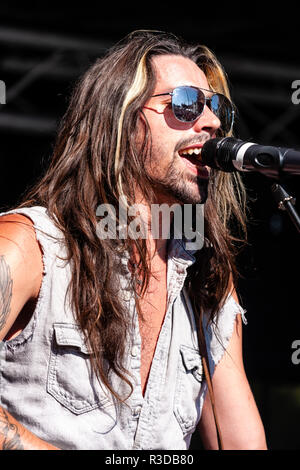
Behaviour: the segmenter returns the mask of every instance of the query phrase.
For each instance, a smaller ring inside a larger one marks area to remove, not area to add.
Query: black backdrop
[[[131,31],[137,29],[158,29],[175,33],[190,41],[206,44],[216,53],[228,73],[233,98],[239,110],[239,119],[235,129],[236,135],[242,139],[272,145],[300,148],[300,106],[292,102],[292,83],[300,78],[300,66],[297,13],[292,6],[286,5],[281,12],[245,5],[240,15],[234,7],[225,9],[203,5],[140,4],[116,5],[113,9],[85,2],[80,6],[64,3],[42,2],[26,2],[26,6],[5,2],[1,4],[0,27],[0,79],[6,83],[6,104],[0,104],[1,171],[0,206],[2,211],[16,204],[24,190],[36,180],[49,161],[54,140],[57,123],[63,114],[74,80],[108,47]],[[292,342],[300,338],[298,297],[299,235],[286,213],[277,209],[270,188],[272,181],[261,175],[252,173],[243,176],[250,199],[249,244],[240,255],[239,266],[241,274],[240,293],[247,312],[248,325],[244,327],[244,347],[245,365],[266,429],[270,449],[300,449],[300,440],[297,428],[300,416],[300,366],[292,362]],[[293,196],[300,198],[299,177],[292,177],[285,181]],[[195,436],[193,447],[200,448],[201,444]]]

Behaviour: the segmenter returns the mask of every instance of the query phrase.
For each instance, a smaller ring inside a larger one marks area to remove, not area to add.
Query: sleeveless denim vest
[[[23,331],[13,339],[0,342],[0,404],[28,429],[42,439],[61,449],[126,449],[164,449],[183,450],[189,447],[191,437],[199,421],[206,392],[206,384],[203,377],[201,357],[199,353],[196,326],[191,306],[183,288],[188,267],[195,261],[193,254],[186,250],[183,240],[170,240],[167,265],[168,306],[156,347],[144,396],[142,395],[140,375],[141,340],[135,303],[130,286],[130,275],[127,258],[121,259],[120,292],[130,311],[132,326],[129,332],[125,365],[134,390],[125,403],[118,403],[95,378],[91,371],[88,349],[70,306],[66,299],[66,293],[71,277],[70,265],[61,259],[66,255],[62,235],[48,215],[44,207],[36,206],[28,208],[16,209],[1,214],[17,213],[25,215],[33,221],[37,238],[43,250],[43,279],[34,313]],[[236,314],[245,313],[230,295],[220,313],[217,325],[204,325],[211,371],[222,358],[232,333]],[[128,396],[130,390],[127,384],[115,377],[111,377],[113,387],[121,396]]]

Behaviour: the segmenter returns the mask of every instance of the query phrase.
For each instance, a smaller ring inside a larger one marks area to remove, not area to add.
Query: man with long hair
[[[199,427],[205,449],[266,449],[263,426],[244,371],[242,353],[242,321],[244,315],[235,291],[238,276],[235,259],[237,247],[245,231],[245,191],[238,176],[208,169],[201,162],[201,148],[208,139],[221,135],[231,135],[233,109],[224,72],[213,53],[204,46],[187,45],[170,33],[139,31],[131,34],[99,60],[79,79],[60,127],[50,166],[18,207],[0,215],[0,369],[1,373],[0,448],[8,449],[188,449],[193,431]],[[174,207],[188,218],[176,224],[175,213],[166,210]],[[152,224],[154,207],[160,209],[156,235]],[[170,216],[165,235],[166,213]]]

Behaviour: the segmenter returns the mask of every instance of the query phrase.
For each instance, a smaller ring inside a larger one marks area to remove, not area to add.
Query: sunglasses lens
[[[193,122],[202,114],[206,101],[205,96],[201,89],[185,86],[178,87],[173,90],[172,101],[172,106],[175,117],[180,121],[185,122]],[[227,133],[231,130],[233,122],[233,108],[231,102],[225,95],[216,93],[212,95],[211,99],[207,101],[207,103],[213,113],[217,116],[221,123],[221,131]]]
[[[224,95],[220,94],[214,94],[211,99],[210,106],[211,111],[217,116],[221,123],[221,131],[227,133],[231,130],[233,122],[233,109],[232,104],[228,98]]]
[[[196,88],[188,87],[182,87],[174,88],[172,98],[172,106],[175,117],[180,121],[185,122],[191,122],[198,118],[203,111],[205,104],[205,97],[202,91]]]

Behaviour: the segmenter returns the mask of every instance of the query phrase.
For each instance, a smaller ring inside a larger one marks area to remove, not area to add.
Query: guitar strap
[[[218,443],[218,450],[224,450],[222,437],[219,423],[217,415],[214,395],[211,374],[209,368],[209,361],[208,357],[207,348],[203,326],[203,317],[202,313],[199,317],[199,322],[197,328],[197,332],[199,349],[202,360],[203,369],[206,381],[212,409],[215,424]],[[186,305],[188,310],[190,314],[195,319],[190,302],[186,289],[184,287],[183,291]]]
[[[206,343],[203,329],[202,314],[199,319],[199,324],[197,329],[198,337],[199,348],[202,359],[203,368],[211,403],[216,429],[219,450],[224,450],[222,437],[217,415],[214,395],[213,388],[212,380],[209,368],[209,363]]]

